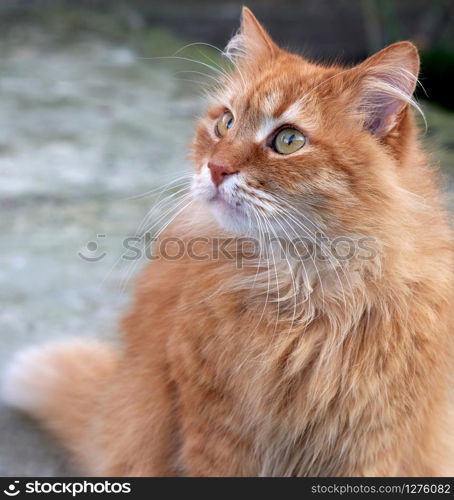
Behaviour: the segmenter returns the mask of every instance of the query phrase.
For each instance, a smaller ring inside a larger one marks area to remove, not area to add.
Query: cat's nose
[[[229,176],[238,172],[233,167],[226,163],[209,162],[208,167],[211,173],[211,177],[213,182],[216,186],[220,186],[225,179]]]

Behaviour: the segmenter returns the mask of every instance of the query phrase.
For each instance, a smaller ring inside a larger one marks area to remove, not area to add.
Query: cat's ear
[[[409,105],[415,105],[412,96],[416,86],[420,63],[416,47],[411,42],[398,42],[378,52],[351,70],[350,88],[355,94],[354,98],[356,110],[361,115],[364,128],[379,137],[384,137],[396,126],[403,115],[402,111]]]
[[[246,59],[252,61],[265,58],[271,58],[279,52],[279,48],[272,40],[264,28],[259,22],[251,11],[247,7],[243,7],[242,12],[241,24],[239,30],[229,42],[225,50],[228,55],[238,59]]]

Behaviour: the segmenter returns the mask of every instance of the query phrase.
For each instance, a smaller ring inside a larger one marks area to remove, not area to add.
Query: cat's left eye
[[[295,152],[300,149],[304,146],[306,142],[306,138],[299,130],[292,128],[284,128],[279,131],[274,138],[272,142],[272,146],[275,151],[281,154],[290,154]]]
[[[216,130],[216,134],[220,137],[222,137],[226,135],[228,131],[232,126],[234,122],[234,118],[233,114],[229,111],[226,111],[217,122],[215,130]]]

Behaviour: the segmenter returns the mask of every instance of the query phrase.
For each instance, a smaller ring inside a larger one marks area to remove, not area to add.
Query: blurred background
[[[166,183],[190,171],[187,154],[196,116],[204,112],[202,92],[224,62],[217,48],[192,44],[199,41],[222,49],[238,26],[242,2],[193,0],[140,1],[0,0],[0,279],[0,368],[19,348],[54,338],[116,334],[118,318],[130,300],[132,278],[143,264],[124,260],[123,238],[135,234],[148,211],[164,198],[161,189]],[[313,59],[355,63],[393,41],[411,39],[420,47],[422,58],[421,84],[418,95],[429,124],[423,138],[443,176],[449,207],[454,210],[454,94],[451,90],[454,74],[454,2],[448,0],[252,0],[246,2],[278,42]],[[0,407],[0,475],[69,475],[77,473],[56,445],[28,419]],[[169,215],[165,202],[149,214],[144,227],[154,232]],[[165,194],[177,198],[184,184],[176,183],[165,188]]]

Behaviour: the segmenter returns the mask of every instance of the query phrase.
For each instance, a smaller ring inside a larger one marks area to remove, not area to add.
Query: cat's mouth
[[[217,190],[213,197],[209,201],[209,203],[226,213],[233,214],[237,213],[238,214],[244,214],[244,208],[242,207],[242,203],[238,200],[233,199],[229,200],[220,190]]]

